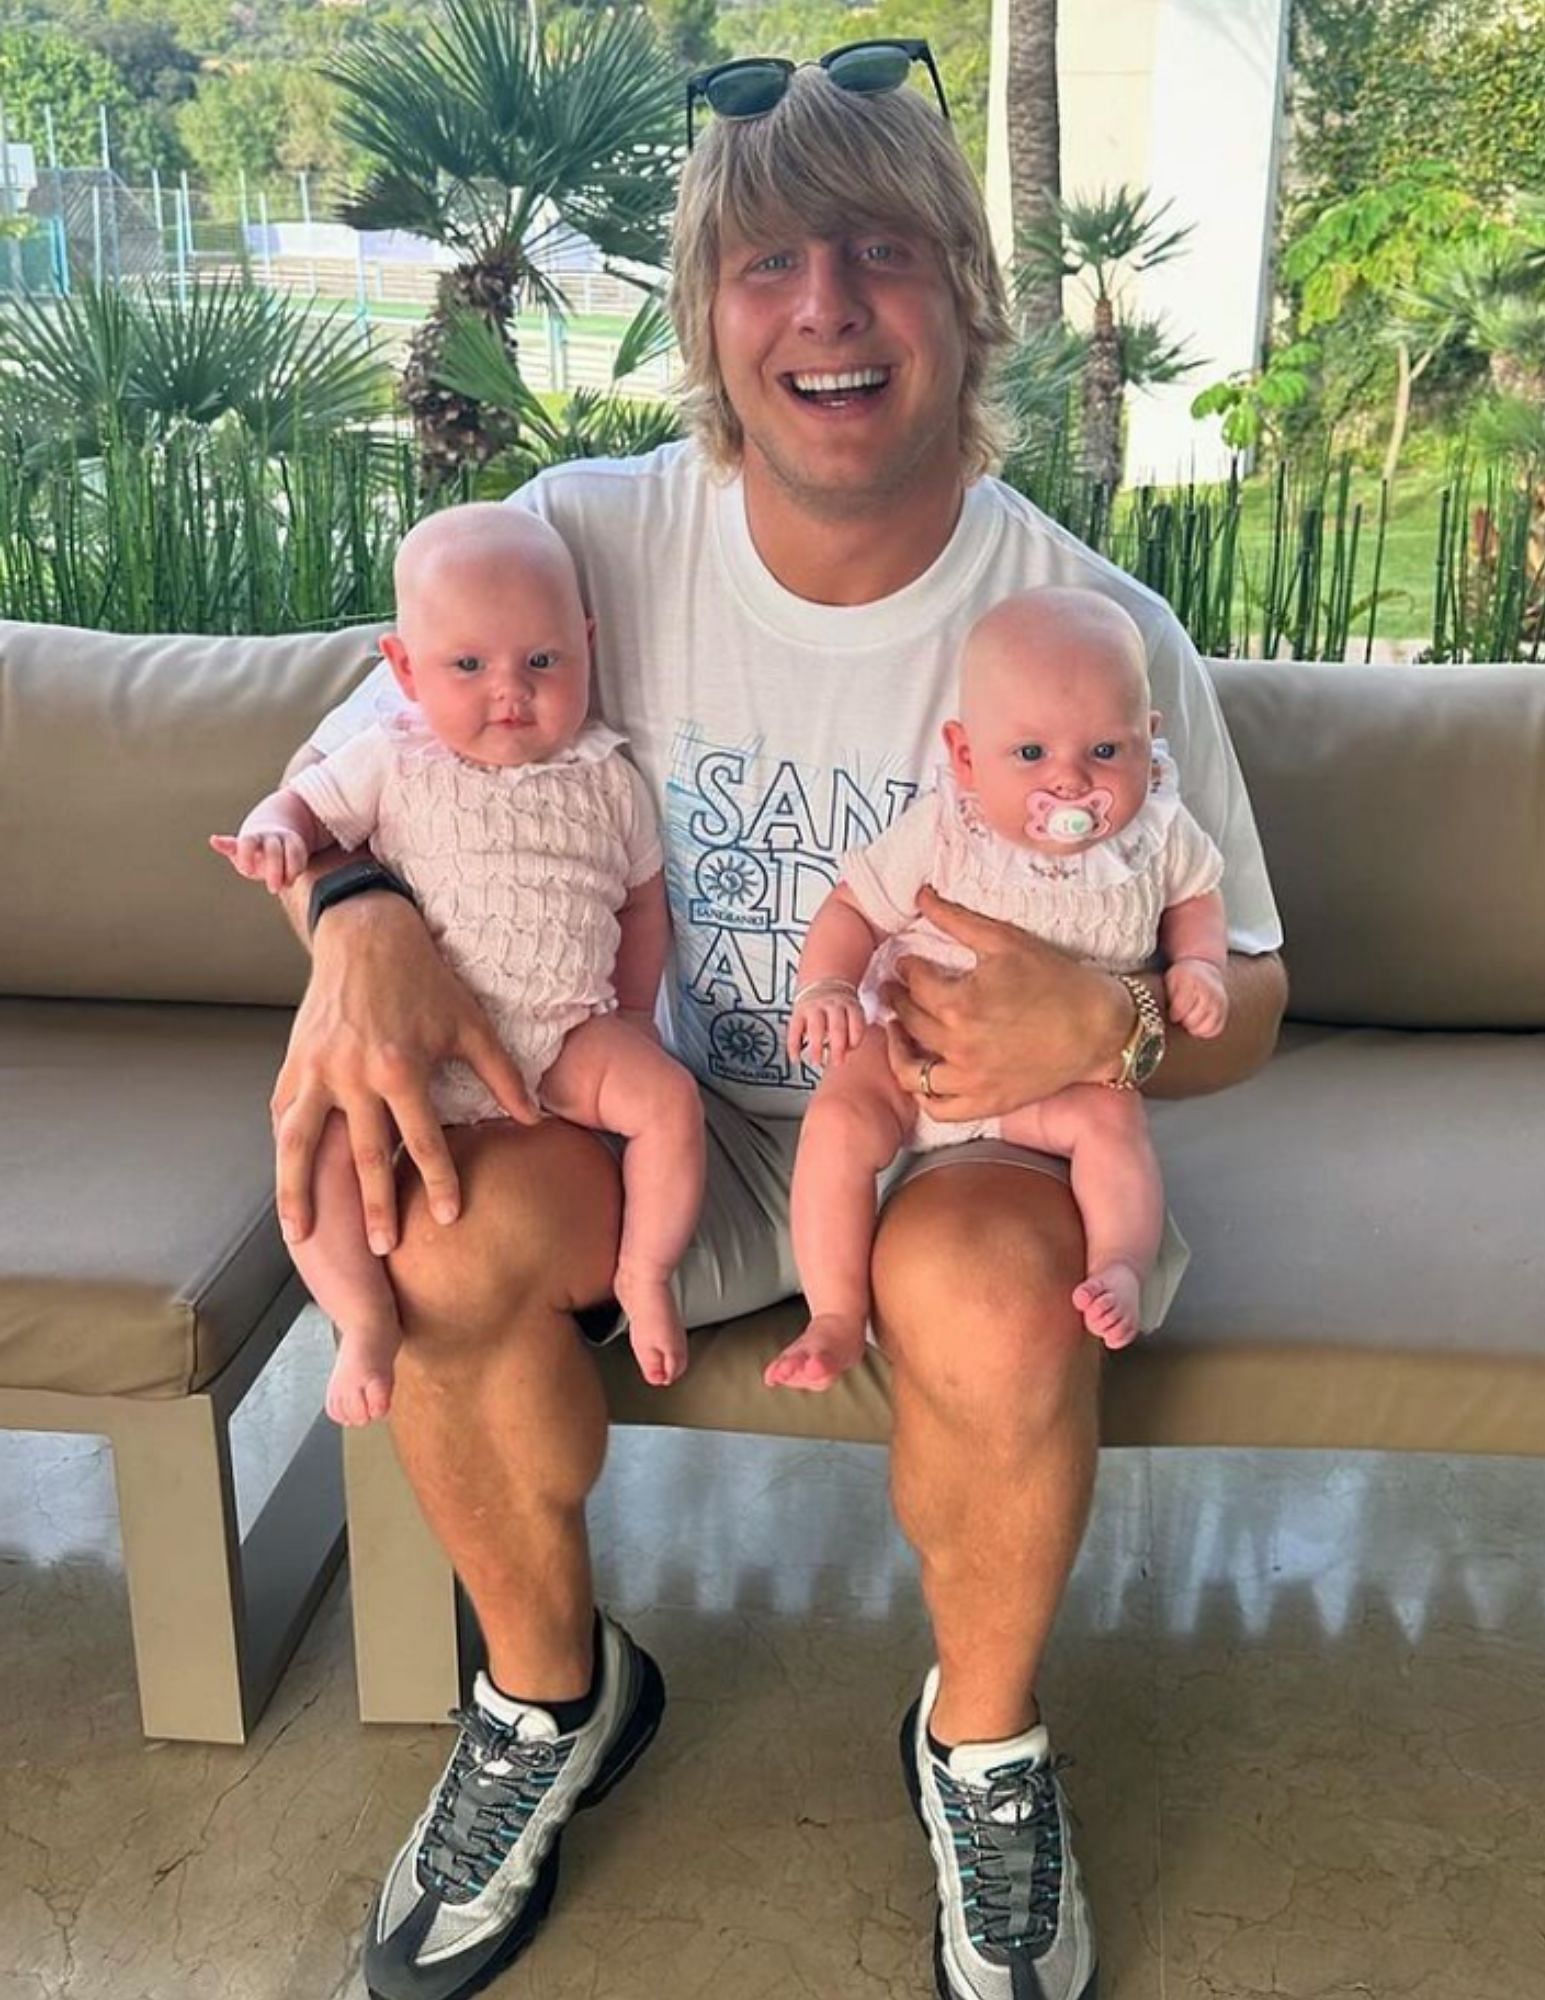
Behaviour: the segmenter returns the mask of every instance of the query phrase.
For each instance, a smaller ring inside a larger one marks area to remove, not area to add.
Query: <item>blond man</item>
[[[554,523],[573,549],[596,630],[598,707],[627,741],[661,808],[676,940],[663,1001],[674,1048],[701,1080],[710,1136],[708,1201],[682,1276],[687,1324],[731,1317],[794,1291],[786,1202],[800,1114],[816,1076],[787,1059],[784,1033],[803,930],[845,849],[882,831],[928,781],[964,632],[993,601],[1039,583],[1096,588],[1135,618],[1188,802],[1227,860],[1229,1028],[1214,1041],[1158,1033],[1128,987],[1021,934],[931,900],[928,913],[977,951],[977,971],[957,983],[917,964],[896,997],[895,1073],[940,1119],[980,1119],[1079,1082],[1134,1082],[1180,1097],[1242,1080],[1270,1055],[1284,998],[1277,918],[1238,769],[1193,648],[1168,608],[988,475],[996,440],[985,391],[1008,324],[979,195],[945,121],[920,92],[844,68],[844,58],[768,76],[742,64],[685,168],[677,219],[672,303],[689,381],[692,440],[638,460],[559,467],[513,496]],[[445,1777],[388,1873],[364,1943],[365,1980],[379,2000],[456,2000],[477,1990],[529,1942],[552,1897],[562,1825],[610,1789],[650,1740],[664,1695],[655,1663],[594,1605],[583,1506],[605,1452],[606,1411],[588,1341],[618,1330],[607,1304],[617,1246],[617,1165],[596,1137],[559,1123],[441,1135],[426,1093],[433,1064],[459,1055],[499,1094],[512,1083],[488,1025],[440,964],[401,895],[323,896],[313,975],[278,1091],[281,1211],[291,1232],[307,1229],[309,1148],[332,1108],[348,1114],[371,1232],[386,1240],[406,1332],[392,1422],[408,1477],[479,1614],[489,1659]],[[918,1558],[939,1659],[903,1729],[903,1769],[938,1875],[935,1975],[942,2000],[1094,2000],[1097,1950],[1035,1686],[1044,1648],[1085,1524],[1095,1462],[1100,1351],[1070,1304],[1084,1252],[1064,1163],[985,1141],[928,1155],[891,1192],[873,1252],[875,1330],[893,1385],[893,1505]],[[1185,1259],[1172,1235],[1144,1300],[1144,1326],[1157,1326]],[[370,682],[302,755],[330,750],[376,712]],[[391,1160],[394,1127],[411,1159],[399,1229]]]

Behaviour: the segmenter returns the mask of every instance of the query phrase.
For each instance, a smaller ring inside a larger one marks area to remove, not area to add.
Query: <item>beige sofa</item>
[[[12,863],[0,883],[0,1158],[0,1427],[101,1430],[115,1446],[146,1731],[235,1740],[249,1724],[337,1555],[337,1442],[320,1423],[244,1545],[235,1545],[225,1424],[300,1301],[272,1221],[265,1099],[304,966],[272,908],[203,851],[203,838],[267,786],[290,748],[370,663],[370,635],[240,640],[128,639],[0,624],[0,838]],[[1545,1449],[1545,719],[1545,672],[1527,667],[1410,668],[1228,663],[1214,674],[1250,782],[1288,932],[1293,998],[1279,1053],[1261,1076],[1221,1097],[1153,1108],[1172,1201],[1196,1254],[1165,1332],[1108,1366],[1103,1431],[1109,1444],[1225,1444],[1518,1453]],[[455,1699],[464,1659],[453,1586],[379,1429],[347,1440],[350,1544],[362,1711],[368,1720],[436,1717]],[[878,1441],[889,1426],[883,1362],[873,1361],[824,1399],[766,1393],[758,1374],[794,1313],[787,1307],[696,1336],[690,1374],[666,1393],[644,1389],[621,1350],[606,1357],[618,1420]]]

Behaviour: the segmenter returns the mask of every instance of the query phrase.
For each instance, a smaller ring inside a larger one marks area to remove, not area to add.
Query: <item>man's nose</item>
[[[806,259],[804,281],[797,304],[797,322],[800,331],[822,340],[837,338],[860,329],[867,322],[868,310],[855,274],[838,245],[821,243],[814,246]]]

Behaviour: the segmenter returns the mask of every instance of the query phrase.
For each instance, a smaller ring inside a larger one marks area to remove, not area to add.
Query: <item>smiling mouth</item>
[[[875,366],[835,371],[790,371],[781,378],[795,396],[804,403],[819,408],[842,409],[880,397],[891,379],[891,368]]]

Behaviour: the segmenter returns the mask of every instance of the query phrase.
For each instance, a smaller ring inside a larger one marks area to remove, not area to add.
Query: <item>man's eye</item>
[[[1042,746],[1033,743],[1019,746],[1013,754],[1020,761],[1026,763],[1033,763],[1040,760],[1044,754]]]
[[[753,271],[761,272],[782,270],[789,267],[793,261],[789,252],[769,254],[756,260],[751,267]]]
[[[1093,746],[1091,754],[1095,759],[1102,761],[1111,761],[1119,754],[1119,746],[1112,742],[1102,742]]]
[[[481,659],[476,656],[460,656],[452,662],[453,669],[456,673],[464,675],[472,675],[480,672],[483,664]]]
[[[896,245],[886,242],[877,242],[863,245],[859,254],[867,261],[881,263],[894,261],[899,253]]]
[[[555,663],[556,655],[549,651],[536,651],[529,656],[527,664],[530,669],[539,672],[550,669]]]

